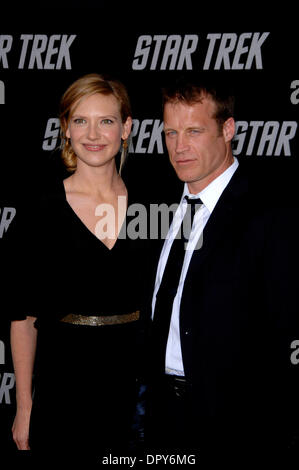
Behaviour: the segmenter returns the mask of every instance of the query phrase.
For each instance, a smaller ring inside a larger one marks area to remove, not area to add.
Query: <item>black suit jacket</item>
[[[188,269],[181,300],[180,321],[182,356],[186,378],[192,385],[191,399],[193,411],[192,423],[199,437],[199,444],[214,448],[275,449],[279,446],[286,448],[294,438],[298,415],[298,381],[299,367],[291,364],[291,342],[299,338],[298,288],[297,284],[298,254],[297,203],[284,200],[270,190],[263,177],[258,178],[240,165],[222,194],[204,230],[202,248],[194,252]],[[148,319],[150,316],[150,305],[161,242],[156,246],[148,299]],[[155,366],[151,371],[151,379],[154,384]],[[149,352],[155,347],[150,338]]]

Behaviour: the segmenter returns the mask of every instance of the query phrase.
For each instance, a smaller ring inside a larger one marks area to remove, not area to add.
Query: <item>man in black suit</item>
[[[166,237],[158,254],[149,297],[149,377],[145,434],[147,443],[154,452],[195,453],[200,462],[237,462],[242,469],[248,460],[255,462],[275,460],[294,453],[298,412],[298,380],[299,368],[290,361],[293,341],[299,338],[298,289],[296,285],[296,275],[298,267],[298,251],[297,206],[277,184],[277,193],[270,193],[262,177],[254,175],[233,156],[231,143],[235,132],[235,122],[233,116],[234,99],[224,90],[211,83],[205,84],[198,80],[191,82],[181,81],[164,90],[163,99],[165,139],[170,161],[183,185],[178,208],[170,228],[173,236]],[[192,229],[187,235],[180,225],[194,205]],[[177,231],[180,235],[173,239]]]

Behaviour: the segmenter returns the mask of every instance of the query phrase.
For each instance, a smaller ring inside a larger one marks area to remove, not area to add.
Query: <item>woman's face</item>
[[[121,139],[126,139],[129,135],[131,130],[132,120],[130,116],[124,124],[122,121],[118,102],[114,95],[104,95],[99,93],[84,98],[73,108],[66,133],[66,137],[70,139],[72,147],[78,159],[77,165],[83,164],[94,167],[102,166],[112,161],[120,149]]]

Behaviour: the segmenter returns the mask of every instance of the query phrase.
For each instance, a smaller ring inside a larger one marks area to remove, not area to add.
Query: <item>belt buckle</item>
[[[174,389],[175,393],[178,398],[183,398],[186,394],[186,381],[184,377],[179,376],[175,376],[174,381]]]

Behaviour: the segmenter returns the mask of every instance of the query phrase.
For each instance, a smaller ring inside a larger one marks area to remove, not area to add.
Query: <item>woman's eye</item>
[[[108,124],[109,125],[113,123],[114,122],[110,119],[106,118],[107,119],[103,119],[102,122],[104,124]]]
[[[81,118],[77,118],[73,120],[74,124],[78,125],[85,124],[86,120],[85,122],[85,119]]]

